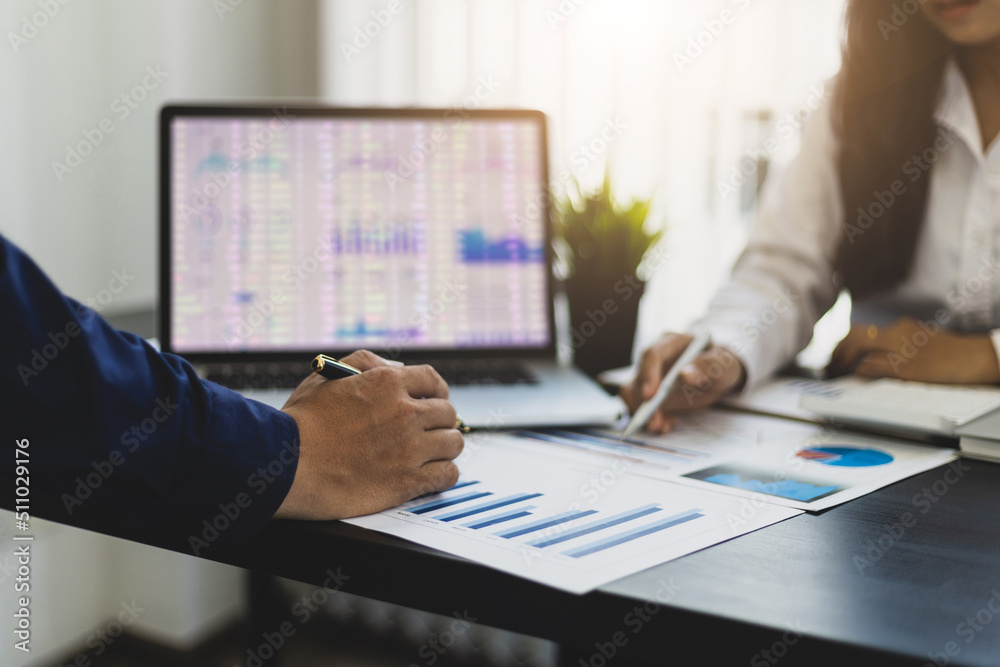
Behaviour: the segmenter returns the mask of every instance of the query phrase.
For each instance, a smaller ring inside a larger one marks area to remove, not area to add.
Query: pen
[[[361,374],[361,370],[342,361],[324,354],[319,354],[313,359],[311,364],[314,372],[323,377],[332,380],[340,379]],[[463,433],[470,433],[471,427],[466,426],[459,416],[455,428]]]
[[[652,415],[672,390],[676,384],[683,367],[690,363],[710,345],[711,341],[709,334],[701,333],[695,336],[661,382],[657,391],[652,398],[640,405],[628,423],[619,440],[623,440],[634,434],[639,428],[643,427]]]
[[[314,372],[325,378],[333,380],[339,379],[361,374],[361,370],[337,359],[323,354],[318,354],[312,361],[312,368]]]

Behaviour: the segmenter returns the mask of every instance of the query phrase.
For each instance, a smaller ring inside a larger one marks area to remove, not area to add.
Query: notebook
[[[531,110],[385,109],[203,105],[164,107],[160,122],[161,197],[160,336],[163,350],[187,357],[203,375],[279,408],[309,371],[309,359],[320,351],[337,357],[361,348],[407,363],[432,362],[449,381],[452,401],[467,425],[490,428],[609,423],[620,416],[623,405],[582,373],[557,361],[545,116]]]
[[[960,437],[960,449],[963,455],[990,461],[1000,461],[1000,411],[995,411],[970,422],[957,429],[957,433]]]
[[[1000,389],[989,387],[932,384],[889,379],[866,381],[851,377],[824,382],[825,391],[803,393],[800,402],[801,408],[825,417],[838,419],[853,424],[897,429],[908,432],[955,437],[957,429],[976,419],[1000,409]]]

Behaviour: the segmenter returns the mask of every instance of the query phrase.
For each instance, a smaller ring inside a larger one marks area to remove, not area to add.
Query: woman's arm
[[[828,102],[819,109],[807,125],[799,155],[765,192],[758,220],[729,280],[714,296],[705,316],[691,328],[710,331],[715,345],[682,372],[678,388],[666,399],[660,412],[651,419],[647,427],[655,433],[671,429],[674,411],[702,408],[735,391],[753,386],[787,364],[809,343],[815,323],[835,302],[839,292],[833,269],[833,257],[844,233],[836,164],[837,144],[832,127],[830,106]],[[622,389],[622,396],[632,410],[652,394],[690,337],[684,334],[669,333],[643,353],[636,378]]]
[[[832,126],[830,105],[825,103],[807,124],[799,154],[764,194],[758,220],[728,282],[714,295],[705,317],[692,328],[710,330],[716,343],[731,350],[741,361],[746,371],[746,388],[770,376],[792,360],[810,342],[815,323],[832,307],[839,293],[833,267],[833,257],[845,234],[836,164],[837,145]]]

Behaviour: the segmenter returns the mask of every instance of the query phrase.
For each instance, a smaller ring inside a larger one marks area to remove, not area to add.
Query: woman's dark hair
[[[842,284],[856,299],[889,289],[905,279],[910,272],[926,208],[930,171],[922,171],[917,178],[912,167],[903,174],[908,162],[931,146],[938,135],[934,115],[940,92],[945,64],[954,46],[919,12],[917,2],[899,4],[898,0],[849,0],[846,12],[846,34],[843,46],[843,64],[833,95],[833,124],[840,146],[838,169],[844,213],[842,240],[834,260]],[[892,193],[894,200],[886,207],[875,193]],[[908,14],[900,8],[911,3],[915,12]]]

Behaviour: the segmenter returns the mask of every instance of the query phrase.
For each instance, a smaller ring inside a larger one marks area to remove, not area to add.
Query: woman
[[[1000,383],[1000,280],[996,254],[1000,233],[1000,18],[1000,0],[848,0],[843,62],[830,103],[818,111],[804,135],[801,153],[763,203],[760,219],[727,285],[714,296],[706,316],[693,329],[710,331],[715,345],[682,370],[680,384],[646,426],[659,434],[672,429],[675,412],[708,406],[728,394],[748,388],[790,362],[809,341],[815,323],[833,304],[842,288],[852,293],[852,330],[834,351],[828,372],[944,383]],[[644,352],[636,378],[621,391],[632,411],[656,388],[692,336],[671,332]]]

